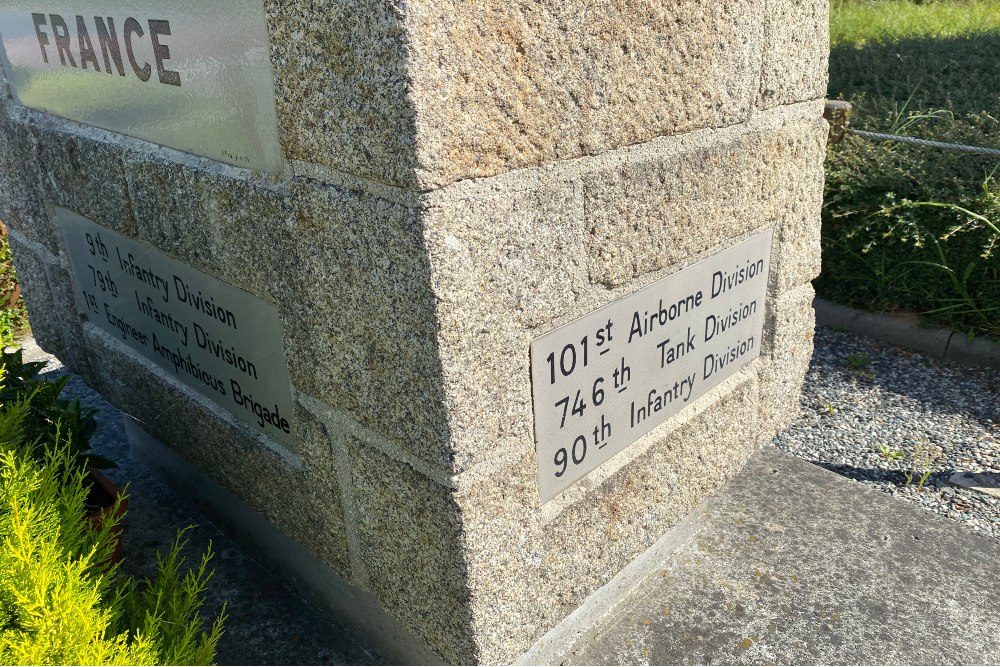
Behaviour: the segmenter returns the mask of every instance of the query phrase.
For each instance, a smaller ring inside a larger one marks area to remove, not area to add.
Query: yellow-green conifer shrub
[[[198,569],[181,574],[183,541],[180,535],[167,556],[159,559],[157,575],[141,590],[107,563],[114,546],[111,530],[117,513],[109,512],[97,528],[84,518],[88,488],[86,472],[57,428],[54,442],[23,443],[21,425],[28,413],[29,397],[0,406],[0,664],[135,664],[211,664],[222,629],[222,614],[205,634],[199,614],[205,585],[211,575],[206,569],[212,550],[205,554]]]

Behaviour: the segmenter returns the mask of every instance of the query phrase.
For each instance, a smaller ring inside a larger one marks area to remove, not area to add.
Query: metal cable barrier
[[[851,128],[848,130],[851,134],[870,139],[900,142],[920,146],[954,150],[1000,157],[1000,149],[984,147],[971,146],[952,143],[928,140],[905,136],[858,130]]]

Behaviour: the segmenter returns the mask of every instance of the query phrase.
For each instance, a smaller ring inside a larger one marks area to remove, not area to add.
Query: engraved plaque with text
[[[15,98],[25,106],[231,164],[276,173],[282,170],[283,162],[278,141],[273,85],[264,12],[261,0],[173,0],[165,3],[146,0],[4,0],[0,5],[0,57],[10,77]]]
[[[542,502],[549,500],[745,366],[760,354],[772,237],[771,229],[533,340],[530,349],[536,447],[539,461],[539,491]]]
[[[81,311],[91,322],[240,419],[274,439],[287,445],[293,444],[293,407],[288,373],[283,354],[282,333],[275,305],[186,265],[134,239],[126,238],[64,209],[56,208],[56,218],[65,238]]]

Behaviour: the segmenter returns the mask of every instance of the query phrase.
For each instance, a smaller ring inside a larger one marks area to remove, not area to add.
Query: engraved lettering
[[[544,503],[739,372],[750,378],[755,372],[750,364],[760,355],[773,231],[766,231],[625,296],[531,341],[531,365],[539,496]]]
[[[169,22],[164,20],[150,20],[148,23],[155,61],[157,69],[159,81],[165,84],[177,86],[181,85],[180,75],[177,71],[167,70],[164,66],[164,61],[170,59],[170,51],[168,46],[160,43],[159,37],[165,35],[170,35],[171,33]]]
[[[132,39],[133,34],[143,37],[145,33],[139,23],[135,19],[130,17],[125,21],[124,28],[124,34],[127,56],[134,72],[139,79],[143,81],[148,81],[151,75],[151,66],[148,62],[144,62],[141,68],[136,61],[133,48]]]
[[[125,77],[125,72],[120,48],[113,18],[109,17],[106,20],[101,17],[94,17],[95,23],[95,28],[105,64],[105,72],[112,75],[112,61],[119,75]]]
[[[77,67],[72,55],[70,48],[70,37],[68,28],[64,19],[60,16],[56,14],[50,14],[49,18],[52,28],[53,36],[62,65],[67,66],[67,59],[70,67]]]
[[[169,257],[143,243],[101,227],[59,207],[54,207],[56,219],[63,231],[84,317],[122,344],[139,353],[264,435],[288,445],[294,443],[292,420],[294,413],[287,370],[283,360],[281,328],[276,308],[269,303]]]
[[[79,50],[81,69],[86,70],[88,62],[93,64],[95,71],[100,72],[97,57],[85,22],[82,16],[76,16],[77,30],[77,37],[79,46]]]
[[[265,7],[259,2],[208,2],[196,11],[185,11],[183,3],[167,2],[110,5],[92,2],[54,3],[47,7],[28,0],[0,0],[1,56],[13,97],[24,107],[240,167],[280,175],[286,166],[278,136]],[[221,100],[237,101],[223,105],[226,113],[219,113]]]
[[[32,19],[44,63],[48,64],[49,62],[45,47],[49,44],[49,40],[47,34],[42,31],[41,27],[48,24],[43,14],[36,13],[32,13]]]

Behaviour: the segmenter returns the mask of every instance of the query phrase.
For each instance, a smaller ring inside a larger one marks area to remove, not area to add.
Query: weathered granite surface
[[[762,9],[767,19],[764,29],[764,49],[758,108],[764,109],[805,99],[825,98],[828,78],[827,61],[829,50],[829,3],[825,0],[800,0],[793,2],[782,0],[762,0]]]
[[[798,413],[798,398],[803,380],[813,352],[813,332],[815,324],[815,315],[811,304],[815,294],[811,285],[807,283],[772,300],[770,320],[765,326],[771,331],[771,337],[765,337],[764,348],[768,352],[772,363],[761,365],[759,374],[763,399],[759,405],[761,431],[757,438],[767,442],[775,434],[781,431]]]
[[[746,0],[716,4],[693,0],[671,3],[594,0],[569,4],[555,0],[519,0],[515,2],[400,2],[373,0],[319,4],[297,0],[266,0],[282,144],[289,159],[318,163],[377,182],[424,189],[558,160],[603,153],[665,135],[736,125],[748,120],[755,109],[824,97],[828,42],[826,1]]]
[[[294,456],[268,440],[247,433],[248,429],[231,416],[178,383],[161,370],[149,368],[150,364],[89,323],[83,330],[93,372],[88,381],[110,402],[141,423],[189,461],[223,480],[230,489],[237,492],[255,510],[293,539],[309,549],[335,572],[350,580],[351,576],[338,480],[333,471],[331,447],[317,444],[323,429],[301,409],[296,414],[300,446],[312,455],[307,459]]]
[[[164,442],[250,506],[346,581],[369,592],[407,630],[448,662],[511,662],[739,469],[752,452],[787,420],[811,351],[811,280],[819,270],[818,219],[822,190],[825,3],[749,0],[719,5],[692,0],[672,4],[532,1],[508,3],[307,3],[296,0],[266,0],[281,140],[289,166],[281,177],[266,176],[20,108],[0,96],[0,218],[8,223],[38,340]],[[775,230],[762,357],[548,503],[539,504],[528,351],[532,339],[770,227]],[[51,205],[65,207],[276,305],[296,408],[296,444],[286,447],[261,436],[82,318],[63,243],[48,212]]]
[[[0,217],[9,228],[21,232],[25,239],[43,244],[49,251],[58,251],[58,234],[49,223],[44,204],[42,173],[38,162],[38,131],[30,125],[13,122],[8,113],[0,114],[0,164],[3,175],[0,184]],[[17,114],[17,109],[10,109],[9,113]],[[5,103],[4,108],[8,109],[10,105]]]
[[[437,185],[462,178],[489,176],[514,168],[603,152],[656,137],[702,128],[732,125],[746,120],[754,105],[764,43],[763,18],[756,0],[739,0],[722,4],[688,0],[672,3],[586,1],[569,4],[558,0],[524,0],[517,2],[418,2],[407,5],[408,28],[419,37],[412,40],[413,98],[417,122],[420,182]]]
[[[267,0],[263,3],[267,13],[280,139],[287,159],[323,164],[341,172],[384,183],[411,186],[416,185],[415,111],[410,94],[411,77],[403,3],[386,0],[317,3],[309,0]]]
[[[692,414],[683,414],[629,447],[633,460],[603,469],[586,494],[578,490],[576,502],[566,503],[556,512],[544,513],[538,505],[533,454],[528,454],[487,479],[460,489],[456,497],[462,508],[468,544],[469,585],[472,590],[477,634],[482,639],[480,659],[490,663],[510,662],[520,651],[582,603],[586,596],[608,581],[608,572],[617,572],[696,506],[698,502],[737,472],[756,444],[744,435],[756,426],[757,383],[751,372],[741,373],[699,401]],[[732,429],[733,424],[743,424],[743,430]],[[496,577],[498,570],[510,576]]]

